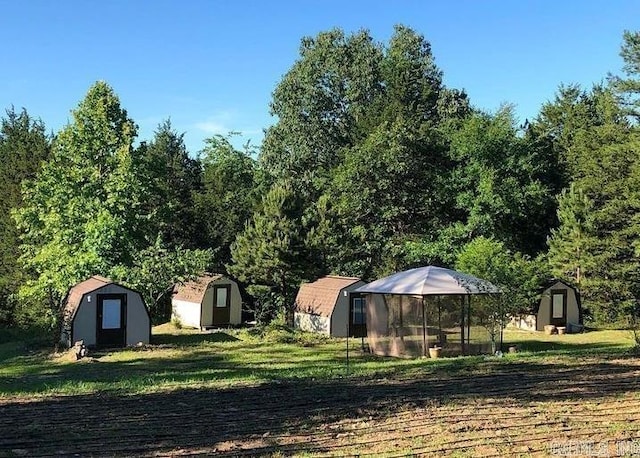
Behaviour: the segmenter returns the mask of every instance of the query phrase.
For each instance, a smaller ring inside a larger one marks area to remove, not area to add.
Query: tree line
[[[554,275],[579,287],[594,323],[613,324],[638,315],[640,292],[640,148],[638,120],[640,113],[640,33],[624,32],[621,53],[624,63],[621,75],[610,75],[591,88],[561,84],[554,99],[543,104],[537,116],[520,124],[509,104],[491,113],[475,108],[464,91],[446,86],[426,38],[410,28],[398,25],[388,43],[377,43],[367,30],[349,34],[336,28],[302,40],[298,58],[276,86],[269,109],[278,121],[266,129],[262,147],[235,148],[229,136],[213,136],[196,155],[187,151],[183,137],[166,121],[159,125],[151,141],[139,141],[135,124],[108,83],[96,82],[73,112],[71,122],[54,135],[48,134],[43,121],[9,107],[0,128],[0,259],[0,324],[55,326],[68,287],[97,273],[141,290],[157,322],[166,319],[172,286],[207,271],[224,271],[245,285],[249,302],[259,321],[268,322],[281,310],[290,316],[298,284],[328,273],[352,275],[368,280],[416,265],[435,264],[484,275],[510,291],[513,310],[530,308],[542,282]]]

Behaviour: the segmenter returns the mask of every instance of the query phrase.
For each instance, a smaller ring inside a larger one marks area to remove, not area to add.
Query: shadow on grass
[[[218,331],[219,332],[196,333],[174,334],[166,334],[152,335],[151,344],[188,345],[200,344],[210,342],[231,342],[240,341],[236,337],[224,332]]]

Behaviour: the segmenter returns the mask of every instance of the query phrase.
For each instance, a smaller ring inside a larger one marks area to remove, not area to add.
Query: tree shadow
[[[153,335],[151,341],[152,344],[178,345],[195,345],[205,343],[232,342],[240,341],[237,337],[222,331],[217,331],[213,332],[192,333],[176,334],[165,334]]]

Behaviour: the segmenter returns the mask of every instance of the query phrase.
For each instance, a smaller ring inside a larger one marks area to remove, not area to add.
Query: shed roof
[[[335,306],[341,290],[361,281],[361,279],[356,277],[330,276],[325,276],[313,282],[302,284],[297,295],[295,307],[298,312],[309,313],[326,317],[330,317]]]
[[[186,282],[183,284],[176,285],[173,298],[179,300],[201,304],[204,298],[207,289],[210,283],[225,276],[221,274],[206,274],[193,281]]]
[[[110,284],[114,283],[112,280],[98,275],[95,275],[86,280],[79,283],[72,287],[68,292],[64,309],[65,314],[73,315],[82,300],[84,295]]]

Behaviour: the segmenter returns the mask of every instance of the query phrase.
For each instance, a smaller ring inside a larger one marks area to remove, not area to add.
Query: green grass
[[[443,372],[448,374],[481,373],[497,364],[511,364],[529,358],[570,357],[577,355],[619,355],[629,350],[633,343],[627,331],[600,331],[574,335],[554,336],[518,331],[506,331],[505,342],[518,345],[520,353],[503,358],[470,357],[442,358],[436,360],[383,358],[362,353],[359,339],[351,339],[349,365],[347,365],[345,339],[329,339],[308,334],[277,330],[264,335],[242,330],[204,334],[186,329],[177,330],[170,325],[155,327],[152,345],[142,348],[92,353],[89,357],[77,362],[70,354],[55,355],[22,342],[0,343],[0,397],[25,397],[43,395],[69,395],[111,392],[134,394],[171,390],[185,387],[210,388],[300,379],[325,380],[348,377],[410,377],[416,374]]]
[[[624,353],[635,345],[630,331],[620,330],[605,330],[563,335],[547,335],[541,332],[507,329],[504,333],[505,349],[510,345],[517,345],[518,351],[540,356],[540,353],[558,355],[614,355]]]

